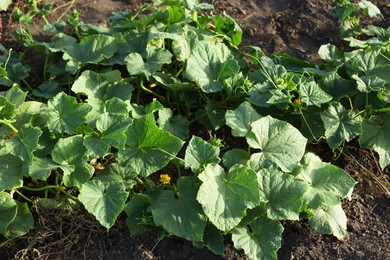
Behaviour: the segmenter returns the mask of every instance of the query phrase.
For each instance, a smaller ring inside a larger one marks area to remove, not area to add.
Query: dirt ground
[[[348,236],[341,242],[334,237],[320,234],[311,231],[306,222],[284,222],[283,242],[278,254],[280,259],[390,259],[390,195],[389,190],[390,170],[388,166],[383,172],[379,169],[376,155],[370,151],[358,148],[356,140],[344,147],[344,153],[334,159],[339,154],[335,154],[325,145],[310,146],[309,149],[349,172],[358,183],[352,197],[352,201],[343,201],[343,207],[348,218]],[[98,225],[94,219],[82,210],[60,212],[53,211],[34,211],[37,228],[24,238],[13,241],[6,241],[0,238],[0,259],[217,259],[246,259],[243,253],[235,250],[229,238],[226,238],[226,249],[223,257],[217,256],[207,250],[193,247],[191,243],[175,237],[166,238],[158,242],[156,238],[157,231],[130,239],[124,219],[118,222],[108,233]],[[243,45],[258,45],[269,55],[273,53],[285,53],[314,62],[318,61],[317,51],[322,44],[331,43],[339,46],[343,44],[338,37],[337,19],[331,8],[334,1],[328,0],[319,1],[309,0],[239,0],[235,1],[217,0],[215,4],[215,12],[225,12],[235,18],[244,31]],[[95,0],[75,0],[73,6],[82,12],[81,19],[87,22],[105,23],[112,11],[136,10],[145,1]],[[390,0],[374,1],[388,19],[384,21],[376,20],[386,27],[390,27]],[[49,18],[54,19],[66,11],[71,1],[55,0],[56,10]],[[12,38],[3,31],[3,36],[0,35],[1,42],[6,45],[12,43]]]

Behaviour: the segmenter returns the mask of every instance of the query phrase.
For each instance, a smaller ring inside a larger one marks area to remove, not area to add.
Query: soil
[[[348,234],[342,242],[334,237],[319,234],[311,230],[306,222],[285,222],[282,246],[278,253],[279,259],[390,259],[390,217],[390,184],[390,168],[380,171],[377,155],[370,151],[359,148],[356,140],[345,145],[342,155],[333,153],[325,144],[309,145],[308,149],[347,171],[358,183],[350,201],[343,201],[343,207],[348,218]],[[158,230],[134,238],[130,237],[123,216],[114,227],[107,231],[82,209],[69,209],[65,211],[42,209],[34,211],[36,228],[22,238],[7,241],[0,237],[0,259],[246,259],[244,254],[235,250],[229,237],[226,238],[226,248],[223,256],[216,256],[207,250],[194,247],[190,242],[174,237],[157,240]],[[235,19],[244,30],[243,46],[248,45],[260,46],[266,54],[283,53],[314,62],[320,60],[316,52],[322,44],[332,43],[338,46],[346,45],[339,39],[337,18],[331,8],[334,2],[330,0],[317,1],[309,0],[239,0],[235,1],[217,0],[215,4],[215,12],[220,13],[224,11]],[[77,0],[73,1],[53,0],[56,10],[49,15],[49,20],[53,21],[66,12],[71,3],[77,9],[81,11],[81,20],[99,24],[107,23],[109,15],[114,11],[137,10],[145,1],[132,0],[128,1],[112,0]],[[14,41],[9,31],[13,29],[12,16],[1,13],[0,42],[10,48]],[[379,6],[385,17],[390,17],[390,0],[372,1]],[[390,20],[374,20],[389,28]]]

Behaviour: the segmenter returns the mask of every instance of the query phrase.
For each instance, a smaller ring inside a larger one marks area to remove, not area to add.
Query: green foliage
[[[240,52],[237,47],[241,41],[242,31],[234,20],[226,14],[214,16],[208,10],[213,6],[195,1],[155,1],[154,5],[145,4],[136,12],[112,13],[110,27],[99,27],[78,21],[79,13],[75,10],[67,20],[52,24],[46,21],[45,30],[53,35],[49,42],[39,42],[34,39],[28,28],[37,12],[44,18],[50,8],[31,5],[31,12],[25,13],[15,8],[15,16],[19,20],[18,39],[27,49],[37,51],[46,58],[40,82],[29,83],[30,70],[22,58],[0,47],[0,84],[3,90],[0,94],[0,234],[10,237],[23,235],[34,226],[29,207],[33,202],[29,196],[40,196],[49,199],[67,198],[79,203],[107,229],[112,228],[122,211],[127,215],[126,223],[132,236],[160,226],[168,233],[190,240],[197,246],[205,246],[215,253],[223,254],[223,236],[230,234],[236,248],[241,249],[252,259],[275,259],[281,245],[282,221],[307,218],[314,230],[341,238],[346,234],[346,217],[340,205],[340,198],[350,198],[355,182],[346,172],[310,153],[305,153],[307,141],[324,137],[333,151],[346,142],[358,137],[360,145],[377,151],[382,169],[390,165],[389,123],[390,75],[389,33],[384,28],[368,27],[372,38],[359,42],[350,39],[357,49],[345,53],[329,43],[318,50],[324,64],[313,64],[285,55],[266,56],[254,46],[249,52]],[[380,15],[368,0],[353,4],[343,0],[335,10],[348,27],[342,33],[349,35],[360,30],[355,18],[359,10],[370,16]],[[209,141],[204,140],[204,133],[209,133]]]

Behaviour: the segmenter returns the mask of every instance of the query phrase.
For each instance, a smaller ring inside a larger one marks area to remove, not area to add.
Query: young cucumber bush
[[[390,164],[388,132],[390,120],[388,107],[389,80],[387,71],[389,66],[388,41],[344,54],[333,45],[321,46],[320,54],[326,63],[315,65],[285,55],[266,57],[254,47],[249,54],[237,50],[243,33],[236,22],[227,15],[218,16],[198,15],[212,6],[194,1],[157,1],[155,5],[166,4],[166,9],[145,4],[138,12],[121,12],[112,14],[110,27],[98,27],[80,22],[76,11],[71,14],[66,22],[44,25],[53,35],[50,42],[35,41],[28,28],[28,14],[17,12],[22,22],[17,34],[26,48],[35,50],[44,57],[42,82],[31,86],[28,80],[30,69],[9,50],[1,49],[5,56],[1,57],[0,130],[0,232],[5,237],[21,236],[35,225],[29,208],[64,197],[70,203],[79,203],[105,227],[110,229],[121,214],[127,216],[126,221],[131,235],[137,235],[161,225],[167,233],[190,240],[197,246],[205,246],[218,255],[224,252],[224,235],[231,235],[235,248],[244,250],[250,259],[275,259],[281,245],[282,221],[307,219],[314,230],[342,239],[346,233],[346,217],[340,202],[341,198],[350,198],[355,182],[345,171],[325,162],[305,149],[308,139],[324,136],[333,150],[360,134],[360,145],[377,150],[382,168]],[[189,132],[200,126],[219,135],[218,129],[230,129],[232,137],[227,136],[226,142],[238,137],[241,149],[231,144],[231,150],[221,149],[221,140],[215,137],[206,140]],[[299,131],[292,124],[298,117],[303,123]],[[253,60],[252,68],[244,58],[246,54]],[[41,199],[31,201],[31,192]],[[136,16],[148,9],[140,19]]]

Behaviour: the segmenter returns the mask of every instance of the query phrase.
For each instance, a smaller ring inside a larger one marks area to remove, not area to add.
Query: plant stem
[[[376,109],[372,111],[375,113],[382,113],[389,112],[390,111],[390,107],[385,107],[387,108]]]
[[[145,87],[143,83],[143,78],[140,82],[140,85],[142,89],[143,90],[155,96],[161,100],[161,102],[165,103],[166,105],[167,101],[165,97],[160,95],[149,89]]]
[[[0,120],[0,124],[4,124],[8,126],[13,132],[18,133],[18,131],[12,124],[14,121],[15,123],[15,120],[9,121],[11,120],[1,119]]]
[[[26,196],[16,189],[14,191],[20,196],[30,203],[32,203],[34,202],[30,199],[26,197]]]

